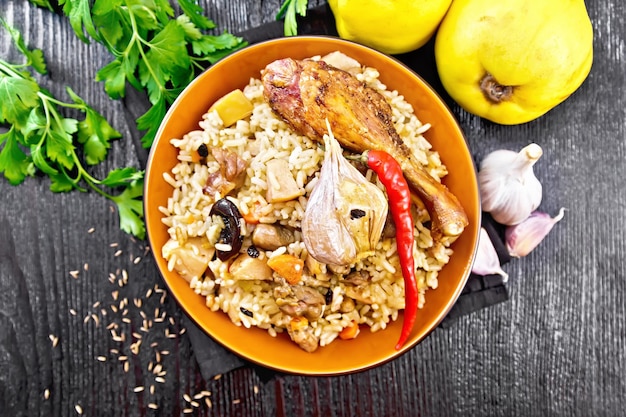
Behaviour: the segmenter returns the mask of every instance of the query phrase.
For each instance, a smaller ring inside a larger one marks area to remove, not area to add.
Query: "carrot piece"
[[[259,219],[255,216],[253,212],[250,211],[246,213],[242,213],[242,216],[245,222],[249,224],[257,224],[259,223]]]
[[[342,330],[339,334],[339,338],[343,340],[353,339],[356,338],[360,331],[358,323],[354,320],[352,320],[349,325]]]
[[[242,216],[245,222],[249,224],[258,224],[260,221],[259,211],[261,208],[261,203],[257,202],[255,203],[254,203],[252,207],[251,206],[245,214],[242,210]]]
[[[298,283],[301,279],[304,267],[304,261],[294,255],[288,254],[282,254],[271,258],[267,261],[267,265],[273,270],[281,276],[286,279],[288,283],[293,285]]]
[[[309,323],[308,324],[308,320],[304,317],[298,316],[300,317],[295,317],[290,320],[290,326],[292,331],[296,331],[301,330],[307,327]]]

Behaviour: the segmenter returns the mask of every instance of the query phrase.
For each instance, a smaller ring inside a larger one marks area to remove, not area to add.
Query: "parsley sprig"
[[[104,82],[105,89],[111,98],[118,99],[125,96],[127,83],[139,91],[146,91],[152,107],[137,119],[137,128],[145,132],[142,141],[144,147],[149,148],[167,109],[199,72],[226,55],[246,45],[243,39],[225,32],[219,35],[212,35],[207,32],[215,28],[215,24],[204,15],[204,10],[193,0],[177,0],[183,13],[177,16],[168,0],[95,0],[93,7],[89,8],[89,0],[60,0],[59,4],[63,5],[63,13],[68,16],[72,27],[81,40],[88,42],[90,38],[104,45],[115,58],[97,72],[95,79]]]
[[[91,175],[85,167],[98,164],[106,158],[112,140],[122,136],[104,118],[68,87],[66,91],[71,101],[59,100],[39,85],[27,67],[45,76],[47,70],[42,50],[27,48],[19,32],[0,18],[0,22],[10,33],[17,47],[27,59],[25,64],[14,64],[0,59],[0,125],[10,125],[9,131],[0,134],[0,171],[12,185],[22,184],[26,177],[41,172],[50,178],[52,192],[93,190],[117,204],[121,229],[140,238],[145,238],[142,201],[144,172],[128,167],[113,170],[102,180]],[[146,93],[152,105],[148,111],[137,119],[137,128],[146,132],[141,141],[145,148],[150,147],[168,107],[197,74],[221,58],[246,45],[243,39],[225,32],[219,35],[209,34],[216,27],[195,0],[176,0],[182,14],[176,16],[170,0],[29,0],[34,5],[64,14],[78,37],[87,44],[92,40],[102,44],[111,52],[114,59],[96,73],[95,80],[103,82],[105,90],[111,98],[117,99],[125,97],[127,84]],[[66,111],[85,115],[81,121],[63,115]],[[111,190],[121,191],[115,195]]]
[[[130,167],[112,170],[101,181],[89,173],[83,164],[96,165],[106,158],[112,140],[122,136],[103,117],[67,86],[66,90],[71,101],[67,102],[58,99],[40,85],[28,70],[29,67],[43,75],[48,73],[42,50],[28,48],[19,32],[0,18],[0,23],[10,34],[17,48],[26,57],[26,63],[16,65],[0,58],[0,125],[9,125],[9,131],[0,135],[0,170],[12,185],[17,185],[23,182],[27,176],[35,175],[38,171],[47,175],[51,181],[50,189],[54,192],[63,192],[75,189],[82,191],[91,189],[115,203],[118,208],[121,229],[142,239],[146,236],[141,198],[143,187],[143,172]],[[83,114],[84,118],[80,120],[62,115],[64,111]],[[106,189],[122,189],[116,196]]]
[[[297,15],[304,17],[306,15],[308,0],[285,0],[277,13],[276,17],[277,21],[284,18],[284,36],[296,36],[298,31],[297,22]]]

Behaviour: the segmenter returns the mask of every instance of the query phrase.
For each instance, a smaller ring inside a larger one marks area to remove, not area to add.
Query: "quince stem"
[[[487,73],[483,77],[480,82],[480,86],[481,90],[486,98],[490,101],[496,104],[504,101],[508,101],[512,96],[514,87],[500,84],[491,74]]]

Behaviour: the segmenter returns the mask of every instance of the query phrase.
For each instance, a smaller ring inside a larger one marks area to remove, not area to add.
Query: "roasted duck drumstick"
[[[350,73],[331,66],[323,61],[309,60],[296,60],[288,58],[272,62],[261,72],[265,97],[271,108],[298,132],[320,142],[327,131],[327,119],[336,138],[344,148],[359,153],[369,150],[384,150],[399,162],[406,178],[415,193],[423,202],[431,216],[431,235],[436,239],[446,236],[454,237],[460,235],[468,223],[468,219],[457,198],[442,184],[425,171],[394,128],[391,107],[380,93],[357,79]]]

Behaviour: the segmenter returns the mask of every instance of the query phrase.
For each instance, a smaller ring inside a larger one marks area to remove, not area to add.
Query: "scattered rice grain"
[[[139,340],[138,341],[132,344],[131,344],[130,348],[131,352],[135,355],[138,355],[140,351],[141,342],[143,341]]]

